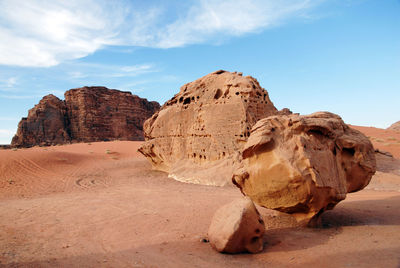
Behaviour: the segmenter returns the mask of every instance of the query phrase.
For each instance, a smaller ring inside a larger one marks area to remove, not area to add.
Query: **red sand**
[[[181,183],[168,178],[165,173],[151,170],[150,164],[136,151],[141,142],[126,142],[118,141],[12,150],[0,150],[0,267],[245,267],[400,267],[400,184],[396,184],[397,176],[387,172],[381,172],[372,179],[378,189],[387,180],[396,181],[391,184],[385,184],[385,191],[365,190],[350,195],[333,210],[323,214],[324,228],[315,229],[296,227],[290,216],[260,208],[267,225],[264,252],[253,255],[249,254],[231,255],[216,253],[208,244],[201,241],[205,237],[212,215],[218,207],[242,195],[235,187],[214,187]],[[369,136],[382,139],[393,137],[400,140],[400,135],[383,130],[359,128]],[[375,141],[379,148],[389,151],[398,157],[399,149],[397,145],[381,147],[381,142]],[[400,166],[393,166],[393,170],[399,170]]]
[[[371,127],[350,126],[362,132],[369,137],[373,144],[375,148],[392,153],[395,157],[400,159],[400,132],[398,131],[383,129]]]

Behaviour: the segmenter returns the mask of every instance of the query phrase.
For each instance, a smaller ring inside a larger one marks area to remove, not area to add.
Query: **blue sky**
[[[66,90],[77,87],[99,85],[131,92],[145,98],[163,103],[179,91],[180,86],[218,69],[243,72],[256,78],[269,93],[271,99],[279,109],[286,107],[302,114],[325,110],[339,114],[347,123],[385,128],[400,118],[400,0],[260,0],[138,1],[74,0],[70,1],[44,0],[0,0],[0,144],[9,144],[20,119],[45,95],[51,93],[61,98]]]

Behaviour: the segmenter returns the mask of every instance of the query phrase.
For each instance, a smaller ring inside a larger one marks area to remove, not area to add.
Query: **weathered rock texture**
[[[249,76],[243,77],[241,73],[234,73],[223,71],[217,71],[181,87],[180,92],[162,106],[160,111],[145,122],[144,129],[146,141],[139,151],[149,159],[155,169],[168,172],[170,176],[181,181],[212,185],[223,185],[230,182],[232,173],[240,150],[250,134],[250,129],[259,119],[279,113],[270,100],[267,91],[261,88],[257,80]]]
[[[12,141],[12,146],[17,147],[28,147],[36,145],[48,145],[61,144],[71,142],[82,142],[99,141],[120,139],[121,140],[143,140],[143,122],[158,110],[160,106],[157,102],[150,102],[128,92],[124,92],[103,87],[82,87],[84,88],[71,89],[65,93],[65,102],[52,95],[45,96],[36,106],[29,111],[28,116],[20,121],[17,132]]]
[[[157,102],[150,102],[128,92],[124,92],[103,87],[86,87],[68,90],[65,94],[65,100],[68,118],[70,122],[69,128],[73,140],[80,141],[98,141],[118,139],[125,140],[144,140],[143,131],[143,125],[144,121],[153,115],[160,107]]]
[[[397,122],[391,125],[388,129],[398,131],[400,131],[400,121]]]
[[[294,214],[297,220],[307,222],[315,222],[324,210],[333,208],[337,203],[345,198],[347,193],[363,189],[369,182],[376,169],[376,163],[373,147],[368,138],[358,131],[350,128],[335,114],[324,112],[320,112],[309,115],[287,115],[273,116],[260,120],[254,126],[242,153],[242,166],[236,170],[233,181],[245,195],[249,196],[254,202],[264,207]]]
[[[66,107],[64,102],[55,96],[50,94],[42,98],[39,103],[33,108],[29,110],[27,118],[23,118],[19,123],[17,132],[12,141],[12,146],[23,147],[28,147],[36,145],[61,144],[71,140],[69,132],[67,127],[68,123],[68,119],[66,116]]]
[[[263,250],[263,237],[265,230],[265,226],[263,220],[250,198],[244,198],[238,199],[218,209],[212,219],[208,232],[208,236],[211,246],[219,252],[232,253],[239,253],[244,252],[257,253]]]

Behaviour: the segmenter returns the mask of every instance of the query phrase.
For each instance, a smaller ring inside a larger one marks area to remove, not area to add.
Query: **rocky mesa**
[[[66,91],[64,101],[53,95],[47,95],[33,108],[28,112],[28,116],[20,121],[17,132],[12,141],[12,147],[29,147],[37,145],[52,145],[73,142],[85,142],[111,140],[144,140],[143,125],[144,121],[153,115],[159,109],[160,105],[156,102],[150,102],[130,93],[104,87],[83,87]]]

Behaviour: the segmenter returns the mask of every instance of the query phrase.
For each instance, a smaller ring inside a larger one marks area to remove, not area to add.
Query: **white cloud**
[[[142,65],[124,66],[120,67],[121,71],[129,73],[132,72],[139,72],[146,71],[150,70],[153,66],[150,64],[144,64]]]
[[[68,72],[68,76],[71,78],[76,79],[85,78],[89,75],[83,73],[79,71],[71,71],[73,72]]]
[[[18,84],[18,80],[17,77],[11,77],[4,79],[0,79],[0,91],[8,91],[12,90],[13,87]]]
[[[178,47],[190,44],[206,42],[220,37],[239,36],[244,34],[262,30],[280,23],[287,18],[304,15],[315,3],[323,0],[312,1],[308,0],[208,0],[192,1],[173,5],[160,2],[90,0],[71,0],[67,1],[59,0],[2,0],[0,4],[0,64],[6,65],[47,67],[56,65],[66,60],[84,57],[106,46],[114,45],[131,46],[140,46],[164,48]]]
[[[116,65],[104,64],[82,63],[71,63],[64,65],[69,67],[67,68],[75,70],[67,73],[70,79],[76,80],[80,80],[90,78],[96,78],[100,77],[105,78],[128,77],[133,77],[144,74],[148,73],[157,72],[158,70],[154,65],[150,63],[133,65]]]
[[[122,6],[111,5],[104,1],[94,1],[90,0],[80,1],[62,1],[40,0],[27,1],[19,0],[6,0],[0,2],[1,17],[0,30],[0,64],[27,66],[53,66],[64,60],[83,57],[95,51],[105,45],[112,44],[112,38],[117,32],[117,25],[121,23],[118,17],[112,19],[110,15],[123,14]]]
[[[12,77],[8,78],[5,82],[5,86],[10,88],[11,87],[12,87],[17,84],[17,78],[15,77]]]
[[[280,23],[288,17],[292,16],[301,11],[307,10],[312,6],[310,1],[293,0],[286,1],[274,0],[270,1],[260,0],[244,0],[240,1],[234,0],[218,1],[204,0],[191,7],[185,16],[166,27],[165,31],[160,32],[160,36],[157,46],[166,48],[182,46],[188,44],[202,42],[215,35],[232,36],[238,36],[274,26]]]
[[[111,77],[132,77],[147,73],[153,72],[157,71],[152,64],[143,64],[141,65],[123,66],[115,68],[116,72],[110,74]]]

